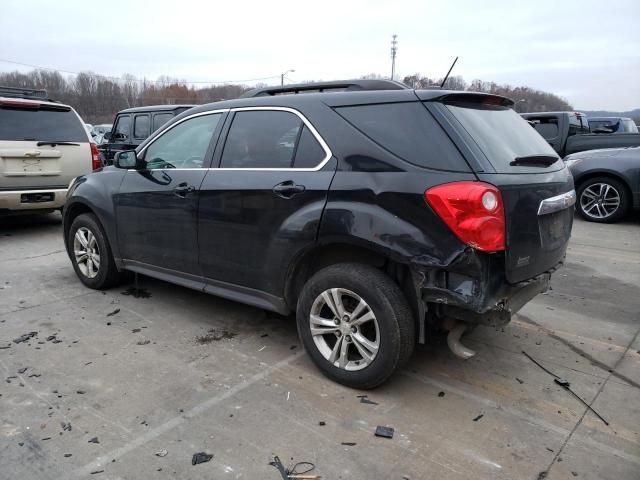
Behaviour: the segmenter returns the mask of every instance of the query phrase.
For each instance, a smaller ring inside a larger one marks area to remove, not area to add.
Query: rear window
[[[469,167],[455,146],[430,113],[419,101],[408,103],[399,103],[353,106],[337,108],[336,111],[352,125],[373,141],[394,155],[412,164],[432,169],[452,171],[469,171]]]
[[[55,109],[55,110],[28,108],[29,109],[1,107],[0,112],[0,140],[25,141],[65,141],[81,143],[89,142],[87,134],[83,124],[72,110]]]
[[[547,155],[557,157],[556,153],[544,138],[521,117],[513,110],[507,107],[492,106],[475,104],[446,104],[448,108],[478,145],[497,172],[507,172],[522,171],[524,167],[514,167],[509,164],[517,158],[536,155]]]
[[[532,123],[536,131],[546,139],[553,139],[557,137],[559,133],[558,121],[558,117],[538,117],[536,118],[529,118],[528,120]]]

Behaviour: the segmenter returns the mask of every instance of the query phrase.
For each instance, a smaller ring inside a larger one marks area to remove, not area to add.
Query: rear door
[[[0,190],[26,190],[60,188],[67,188],[71,180],[77,176],[91,172],[92,168],[89,136],[79,116],[69,106],[14,99],[0,100]]]
[[[122,258],[128,261],[130,266],[137,263],[143,266],[171,270],[174,275],[182,274],[187,278],[200,275],[197,259],[198,253],[197,228],[197,211],[200,186],[209,166],[215,143],[224,120],[225,112],[209,112],[195,116],[185,118],[148,143],[138,155],[143,161],[143,168],[126,172],[116,199],[118,241]]]
[[[529,279],[550,269],[564,258],[572,227],[575,196],[572,177],[556,153],[534,129],[508,106],[500,104],[495,97],[487,97],[467,95],[454,95],[445,100],[445,104],[436,104],[431,107],[453,120],[456,131],[475,157],[481,159],[481,167],[476,173],[479,179],[498,187],[504,200],[506,227],[506,260],[505,271],[508,282],[514,283]]]
[[[199,235],[200,263],[204,275],[210,284],[220,282],[256,289],[281,297],[283,292],[283,280],[291,260],[302,250],[314,243],[330,184],[335,172],[336,162],[327,146],[309,122],[296,112],[285,108],[266,107],[259,109],[237,109],[233,114],[220,157],[220,168],[209,171],[202,185],[199,212]]]

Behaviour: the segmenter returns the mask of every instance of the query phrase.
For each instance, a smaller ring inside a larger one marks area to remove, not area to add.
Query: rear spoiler
[[[497,106],[511,108],[515,105],[515,102],[509,98],[498,95],[479,92],[442,91],[436,90],[419,90],[415,93],[421,100],[428,101],[436,101],[445,103],[474,104],[480,106]]]

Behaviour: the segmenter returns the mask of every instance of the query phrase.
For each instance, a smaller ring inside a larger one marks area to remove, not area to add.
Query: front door
[[[186,118],[160,135],[138,154],[143,168],[127,171],[116,199],[118,238],[121,255],[125,260],[189,275],[201,275],[197,263],[198,242],[197,233],[197,212],[200,186],[208,168],[219,130],[223,122],[224,113],[213,113]]]
[[[335,173],[336,163],[327,147],[312,127],[295,112],[275,108],[271,109],[240,109],[234,113],[221,154],[220,168],[209,170],[202,185],[199,212],[200,263],[205,279],[214,285],[218,282],[238,285],[281,297],[287,269],[291,261],[297,254],[315,243],[319,224],[330,184]]]

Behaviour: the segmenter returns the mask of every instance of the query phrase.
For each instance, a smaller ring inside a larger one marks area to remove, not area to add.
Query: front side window
[[[117,121],[114,130],[113,140],[125,140],[129,138],[130,132],[130,128],[131,120],[130,116],[126,115],[127,116],[120,116]]]
[[[150,132],[149,131],[150,122],[149,115],[136,115],[134,121],[134,138],[139,139],[143,139],[149,136]]]
[[[296,146],[298,142],[303,125],[302,120],[296,115],[290,112],[266,110],[262,111],[243,111],[235,113],[224,147],[221,163],[221,168],[290,168],[293,164]]]
[[[183,169],[202,168],[205,163],[205,157],[214,133],[223,115],[219,113],[191,118],[173,127],[150,144],[146,150],[144,157],[147,169],[160,169],[179,168]]]

